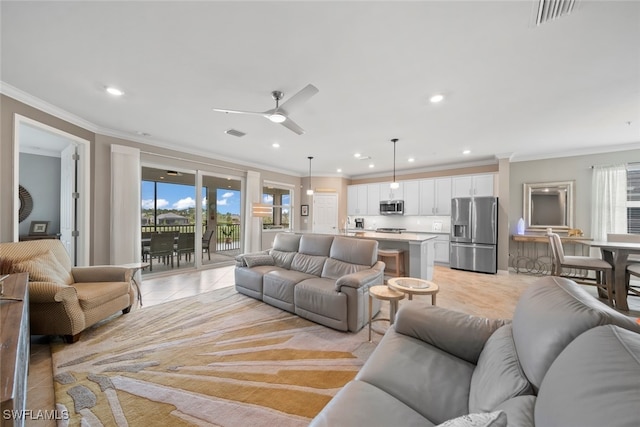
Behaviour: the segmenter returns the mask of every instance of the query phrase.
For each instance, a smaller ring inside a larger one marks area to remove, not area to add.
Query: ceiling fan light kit
[[[271,122],[281,124],[296,134],[301,135],[306,132],[290,118],[289,114],[301,105],[306,102],[319,91],[314,85],[309,84],[291,97],[281,105],[278,103],[284,98],[284,93],[276,90],[271,92],[271,96],[276,102],[275,108],[262,112],[236,110],[213,108],[213,110],[219,112],[262,116],[270,120]]]

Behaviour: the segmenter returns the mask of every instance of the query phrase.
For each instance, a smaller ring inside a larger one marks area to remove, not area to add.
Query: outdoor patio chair
[[[210,243],[214,233],[213,229],[206,231],[202,239],[202,246],[203,254],[204,254],[205,250],[208,255],[208,259],[211,260],[210,253]]]
[[[181,233],[178,238],[176,254],[177,256],[177,266],[180,267],[180,261],[184,253],[186,256],[186,260],[188,261],[190,260],[190,256],[195,250],[195,242],[194,244],[195,237],[195,233]]]
[[[173,257],[174,251],[174,237],[173,233],[156,233],[151,236],[150,247],[148,254],[148,260],[150,264],[150,271],[153,271],[153,258],[156,257],[165,259],[165,264],[168,256],[171,260],[171,269],[174,265]]]

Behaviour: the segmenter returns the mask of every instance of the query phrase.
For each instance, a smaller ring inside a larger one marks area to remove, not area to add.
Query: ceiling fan
[[[280,91],[272,91],[271,94],[276,103],[275,108],[262,112],[257,112],[236,110],[213,108],[214,111],[228,113],[255,115],[259,115],[264,117],[275,123],[279,123],[299,135],[306,133],[303,129],[289,118],[289,114],[294,110],[307,101],[319,91],[314,85],[309,84],[295,94],[280,106],[279,103],[284,97],[284,93]]]

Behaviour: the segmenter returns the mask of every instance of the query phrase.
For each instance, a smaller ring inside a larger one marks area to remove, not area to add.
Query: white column
[[[137,262],[141,262],[141,210],[140,206],[141,200],[141,174],[140,153],[139,149],[118,145],[111,145],[111,207],[110,230],[110,264],[121,264]]]
[[[246,181],[245,214],[244,216],[246,225],[244,238],[245,240],[244,248],[245,252],[255,252],[261,250],[261,239],[262,235],[261,222],[261,218],[253,217],[252,214],[252,204],[261,202],[262,189],[261,186],[261,177],[259,172],[253,171],[248,171]]]

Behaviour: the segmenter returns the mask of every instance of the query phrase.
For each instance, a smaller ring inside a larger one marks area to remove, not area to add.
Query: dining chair
[[[154,232],[143,232],[141,233],[142,243],[142,260],[146,262],[148,254],[150,247],[150,239]]]
[[[148,254],[151,272],[153,269],[153,258],[156,257],[164,257],[162,258],[170,257],[171,261],[171,269],[174,265],[173,257],[174,253],[174,237],[173,233],[156,233],[151,236],[150,247]]]
[[[205,251],[206,251],[208,255],[208,259],[211,260],[210,253],[210,244],[214,231],[213,229],[209,229],[211,230],[207,230],[203,236],[202,241],[202,245],[203,255]]]
[[[555,233],[548,233],[550,247],[551,247],[553,262],[551,274],[555,276],[567,277],[579,283],[592,285],[595,284],[598,289],[598,295],[601,297],[606,297],[610,306],[613,306],[613,268],[609,263],[599,258],[586,256],[565,256],[561,239],[559,235]],[[569,275],[563,275],[563,269],[571,269],[593,271],[595,272],[595,280],[587,277],[579,278]]]
[[[626,281],[627,294],[631,296],[640,296],[640,285],[631,282],[631,276],[638,278],[640,278],[640,255],[636,254],[630,254],[627,261],[626,274]],[[619,234],[609,233],[607,236],[607,241],[614,242],[621,242],[640,243],[640,235],[634,234]]]
[[[176,253],[177,257],[177,266],[180,267],[180,261],[183,254],[185,254],[187,262],[190,258],[190,254],[194,253],[195,249],[195,237],[194,233],[181,233],[178,238]]]

